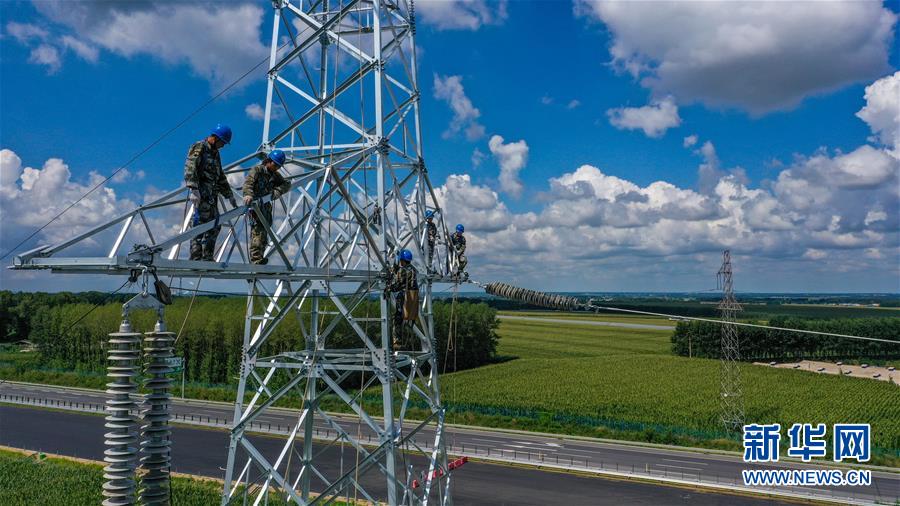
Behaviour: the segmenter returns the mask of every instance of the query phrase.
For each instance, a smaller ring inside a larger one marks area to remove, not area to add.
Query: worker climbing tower
[[[56,273],[100,274],[161,279],[183,286],[244,280],[247,299],[237,390],[228,448],[223,448],[224,485],[221,504],[261,504],[276,496],[298,504],[327,503],[339,498],[391,504],[450,504],[450,467],[447,460],[432,303],[432,284],[455,282],[456,257],[447,251],[450,235],[426,169],[422,148],[415,38],[415,11],[412,0],[274,0],[262,136],[258,148],[224,167],[232,187],[239,187],[247,171],[277,147],[289,155],[282,171],[291,185],[288,193],[233,207],[220,200],[218,219],[191,227],[194,210],[184,186],[147,200],[142,206],[97,226],[76,229],[71,239],[18,254],[15,269],[50,269]],[[126,409],[133,410],[138,336],[126,325],[115,339],[115,357],[127,373],[115,386],[117,416],[110,441],[123,456],[113,464],[118,497],[135,497],[126,472],[137,459],[133,425],[119,423]],[[395,298],[386,289],[396,254],[410,249],[419,278],[418,311],[413,320],[394,322]],[[164,393],[145,407],[144,446],[147,464],[159,467],[157,456],[167,451],[155,420],[163,420]],[[151,390],[167,386],[162,366],[171,336],[154,333],[144,342],[149,359],[144,378]],[[222,228],[213,262],[188,260],[187,243],[217,226]],[[250,264],[246,246],[249,219],[259,220],[268,235],[264,264]],[[432,210],[439,233],[434,255],[429,256],[424,215]],[[253,436],[274,411],[282,422],[275,439]],[[287,428],[280,406],[299,408]],[[269,202],[273,208],[271,221],[259,208]]]

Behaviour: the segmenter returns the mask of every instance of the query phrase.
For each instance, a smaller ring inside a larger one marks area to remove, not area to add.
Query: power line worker
[[[233,208],[238,206],[222,167],[219,150],[231,142],[232,130],[226,125],[218,124],[210,133],[206,139],[194,143],[189,149],[185,165],[184,174],[185,185],[190,189],[189,199],[195,208],[191,223],[193,227],[218,219],[219,213],[217,205],[220,194],[229,200]],[[213,261],[217,237],[221,228],[217,222],[214,228],[192,239],[190,247],[190,260]]]
[[[465,254],[466,248],[466,240],[464,235],[465,227],[461,224],[456,225],[456,232],[450,236],[450,241],[457,257],[458,265],[456,275],[461,278],[467,279],[468,275],[465,271],[467,264],[467,258]]]
[[[430,274],[433,268],[433,259],[437,238],[437,227],[434,222],[434,210],[429,210],[425,212],[426,224],[426,232],[427,250],[428,260],[427,269]]]
[[[387,291],[395,293],[395,305],[393,341],[394,348],[412,345],[403,333],[403,322],[415,320],[418,315],[418,296],[417,271],[411,263],[413,256],[411,251],[403,248],[397,256],[397,262],[392,266]]]
[[[376,202],[373,209],[371,219],[371,223],[376,226],[381,226],[381,209],[378,203]]]
[[[244,205],[250,205],[254,200],[259,199],[271,194],[273,201],[279,198],[290,190],[290,184],[278,171],[285,164],[286,156],[283,151],[276,149],[271,151],[265,160],[260,164],[250,169],[242,188]],[[267,242],[267,232],[255,211],[251,210],[249,216],[251,228],[250,235],[249,253],[251,263],[263,265],[268,264],[268,259],[263,257]],[[272,202],[267,202],[258,206],[262,214],[262,218],[271,228],[273,214]]]

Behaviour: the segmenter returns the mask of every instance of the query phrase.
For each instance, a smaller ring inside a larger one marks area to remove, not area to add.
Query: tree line
[[[100,373],[106,369],[105,341],[109,333],[117,331],[121,321],[121,304],[120,300],[99,305],[78,299],[78,294],[44,294],[40,297],[14,295],[2,300],[3,328],[15,327],[14,339],[5,336],[8,341],[26,338],[37,345],[42,367]],[[187,317],[191,299],[178,297],[165,311],[165,322],[169,331],[177,333],[176,354],[185,359],[185,376],[188,381],[209,384],[227,384],[236,382],[243,341],[246,299],[238,297],[215,298],[197,297]],[[498,339],[496,311],[482,303],[442,301],[434,303],[434,319],[440,372],[449,372],[480,366],[495,360]],[[310,328],[309,303],[292,317],[285,317],[260,351],[260,357],[302,349],[306,346],[299,322]],[[341,318],[327,341],[328,348],[360,348],[361,344],[356,334],[345,319]],[[147,310],[133,311],[129,318],[136,333],[151,331],[155,322],[155,312]],[[354,316],[376,318],[379,312],[379,300],[365,300],[353,309]],[[360,324],[376,343],[380,342],[380,329],[378,321],[365,321]],[[28,316],[15,309],[22,304],[10,304],[16,296],[27,300]],[[447,352],[451,315],[455,321],[451,350]],[[336,311],[331,302],[322,300],[319,305],[323,312]]]
[[[900,359],[900,317],[881,318],[806,319],[793,317],[776,317],[766,322],[749,322],[772,326],[892,340],[896,344],[751,327],[737,327],[742,359],[750,361],[766,360],[835,359]],[[671,339],[673,354],[709,358],[721,358],[721,324],[701,321],[678,322]]]

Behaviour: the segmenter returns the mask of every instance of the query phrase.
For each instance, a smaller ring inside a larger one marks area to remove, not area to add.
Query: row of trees
[[[768,326],[808,330],[831,333],[893,340],[897,343],[869,341],[778,330],[748,327],[738,327],[742,357],[746,360],[797,359],[819,358],[826,359],[893,359],[900,358],[900,317],[815,320],[787,317],[777,317],[768,321]],[[720,358],[721,323],[691,321],[679,322],[671,339],[673,352],[678,355],[711,358]]]
[[[101,292],[83,292],[79,293],[63,292],[55,293],[33,292],[14,292],[3,290],[0,294],[0,343],[16,341],[29,338],[32,320],[35,312],[41,308],[61,306],[67,304],[83,303],[96,304],[114,301],[124,301],[129,295],[111,295]]]
[[[246,300],[242,298],[224,298],[216,299],[197,297],[186,320],[189,298],[179,298],[166,308],[165,317],[168,329],[180,335],[176,344],[176,353],[185,359],[185,374],[188,381],[210,384],[235,383],[242,346]],[[48,304],[35,307],[30,317],[28,338],[38,346],[45,367],[102,373],[106,366],[104,343],[108,333],[118,330],[121,319],[121,304],[117,302],[96,306],[86,303]],[[498,341],[496,311],[484,304],[446,302],[434,303],[435,327],[441,373],[481,366],[494,360]],[[261,357],[285,351],[295,351],[304,347],[304,339],[300,327],[301,318],[306,328],[311,327],[308,304],[293,317],[286,317],[261,350]],[[342,319],[328,339],[328,347],[338,348],[361,347],[360,341],[346,320]],[[155,312],[135,311],[129,318],[135,331],[146,332],[153,328]],[[358,317],[374,317],[378,315],[379,301],[369,300],[362,303],[353,310]],[[362,324],[370,336],[379,336],[378,321],[367,321]],[[451,350],[447,353],[451,315],[455,322]],[[336,310],[330,303],[320,302],[323,312]]]

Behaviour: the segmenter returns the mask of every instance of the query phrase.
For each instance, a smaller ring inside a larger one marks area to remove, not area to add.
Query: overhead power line
[[[269,60],[268,55],[266,57],[220,91],[191,112],[175,125],[164,132],[148,145],[135,154],[104,179],[58,213],[48,221],[19,242],[0,257],[0,261],[6,259],[12,252],[17,250],[64,214],[113,178],[119,173],[155,147],[166,138],[235,86]]]
[[[803,333],[818,335],[879,342],[895,344],[900,345],[900,341],[894,340],[825,332],[803,329],[797,329],[772,326],[740,322],[725,322],[720,320],[694,317],[690,317],[660,313],[602,306],[591,305],[591,307],[599,309],[647,315],[675,318],[686,320],[700,321],[723,324],[783,331]]]
[[[810,334],[893,344],[900,345],[900,340],[894,340],[817,331],[813,330],[787,328],[740,322],[727,322],[715,319],[684,316],[655,312],[595,305],[592,301],[583,302],[576,298],[563,295],[545,293],[517,287],[503,283],[492,283],[484,284],[472,281],[472,283],[483,288],[488,294],[537,306],[560,310],[597,309],[620,312],[664,317],[684,320],[701,321],[725,325],[731,325]]]

